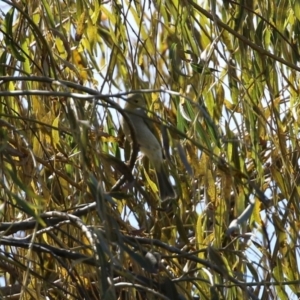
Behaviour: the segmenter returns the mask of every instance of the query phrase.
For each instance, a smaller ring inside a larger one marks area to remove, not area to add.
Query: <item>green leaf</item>
[[[0,76],[5,76],[6,74],[6,67],[7,53],[6,51],[3,51],[0,58]]]
[[[296,0],[294,2],[294,13],[296,17],[298,20],[299,22],[300,20],[300,2]]]
[[[6,33],[4,37],[4,38],[6,45],[11,52],[11,53],[18,61],[25,62],[25,58],[19,53],[18,47],[13,38],[13,24],[15,8],[11,8],[7,13],[5,17],[4,26],[4,32]]]

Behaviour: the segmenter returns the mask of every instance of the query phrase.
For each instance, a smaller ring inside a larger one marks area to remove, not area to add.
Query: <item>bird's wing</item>
[[[147,126],[152,133],[156,136],[157,136],[156,131],[157,133],[157,130],[154,125],[153,121],[151,119],[147,114],[144,109],[139,108],[139,109],[136,110],[137,114],[141,117],[143,121]]]

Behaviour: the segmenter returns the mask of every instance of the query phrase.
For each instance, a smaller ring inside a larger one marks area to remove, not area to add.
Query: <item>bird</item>
[[[176,198],[176,194],[170,182],[166,171],[164,167],[164,162],[163,151],[160,142],[154,133],[155,131],[153,124],[146,113],[147,103],[142,93],[135,93],[128,95],[124,110],[129,119],[134,130],[135,138],[139,147],[139,150],[147,157],[154,168],[159,188],[160,196],[161,200],[173,199]],[[122,117],[121,124],[125,136],[128,141],[132,142],[130,127],[126,121]]]

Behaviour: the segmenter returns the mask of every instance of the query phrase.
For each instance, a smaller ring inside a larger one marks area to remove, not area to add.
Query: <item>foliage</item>
[[[155,1],[16,1],[2,0],[0,7],[2,11],[0,30],[0,175],[1,246],[2,296],[23,299],[55,299],[199,299],[297,299],[300,288],[298,262],[299,196],[299,76],[300,5],[298,0],[234,1],[159,0]],[[125,144],[119,122],[126,93],[133,90],[143,91],[149,106],[148,115],[161,133],[168,168],[178,195],[177,200],[160,202],[154,171],[146,158],[137,157],[137,146]]]

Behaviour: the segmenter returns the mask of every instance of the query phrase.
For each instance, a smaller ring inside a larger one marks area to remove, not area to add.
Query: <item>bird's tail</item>
[[[163,167],[162,165],[160,169],[161,170],[156,170],[156,172],[159,188],[161,200],[173,199],[176,198],[176,194],[170,182],[166,172]]]

